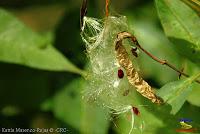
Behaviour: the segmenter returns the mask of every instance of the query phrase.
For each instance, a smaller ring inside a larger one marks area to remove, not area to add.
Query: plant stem
[[[136,37],[131,34],[127,32],[122,32],[118,33],[118,36],[120,36],[120,34],[125,34],[126,36],[126,38],[130,38],[132,41],[136,46],[137,47],[140,49],[146,54],[154,60],[159,63],[163,65],[165,65],[177,72],[182,75],[186,77],[189,77],[189,75],[185,73],[182,71],[181,71],[167,61],[166,60],[162,60],[153,55],[142,47],[138,42],[136,38]],[[200,84],[200,81],[199,80],[195,80],[196,82]]]
[[[82,3],[80,11],[80,28],[82,31],[83,23],[83,19],[87,12],[87,0],[83,0]]]
[[[106,0],[106,8],[105,6],[106,10],[106,17],[110,16],[109,15],[109,4],[110,0]]]

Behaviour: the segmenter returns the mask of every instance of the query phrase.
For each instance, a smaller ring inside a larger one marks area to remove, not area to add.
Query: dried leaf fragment
[[[163,102],[162,99],[157,96],[156,95],[154,91],[150,85],[145,81],[142,78],[138,73],[134,67],[125,48],[122,43],[123,39],[127,38],[131,38],[134,43],[138,43],[135,37],[130,34],[131,33],[125,32],[121,32],[119,33],[118,33],[116,41],[115,50],[117,54],[117,58],[119,65],[123,67],[125,69],[129,83],[131,83],[136,89],[139,93],[150,100],[154,103],[161,104]]]

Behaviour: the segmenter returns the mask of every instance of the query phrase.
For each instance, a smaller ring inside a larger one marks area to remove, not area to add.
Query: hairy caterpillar
[[[117,54],[117,59],[121,67],[122,66],[126,71],[128,80],[132,85],[136,87],[136,89],[140,94],[149,99],[154,103],[161,104],[162,102],[162,100],[158,97],[155,94],[151,86],[145,81],[141,78],[136,70],[133,65],[124,46],[122,44],[122,40],[126,38],[131,38],[133,41],[134,42],[138,43],[136,39],[130,33],[126,32],[121,32],[119,33],[118,33],[116,41],[115,50]]]

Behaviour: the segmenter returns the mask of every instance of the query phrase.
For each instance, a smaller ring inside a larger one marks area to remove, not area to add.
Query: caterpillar
[[[133,65],[125,48],[122,43],[123,39],[130,38],[131,38],[134,43],[138,43],[135,37],[130,34],[131,33],[125,32],[121,32],[117,34],[116,45],[115,44],[115,49],[117,56],[116,55],[119,65],[121,66],[125,69],[129,83],[135,87],[136,87],[136,90],[143,96],[147,98],[153,102],[154,103],[160,104],[163,103],[162,99],[157,96],[156,95],[154,91],[150,85],[144,80],[142,78],[136,70]]]

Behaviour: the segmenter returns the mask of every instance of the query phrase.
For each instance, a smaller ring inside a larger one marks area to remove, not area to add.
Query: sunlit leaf
[[[200,84],[196,83],[194,83],[192,92],[191,92],[187,98],[187,101],[193,105],[198,106],[200,106],[200,96],[199,98],[200,92]],[[193,74],[198,74],[196,73],[200,72],[200,70],[199,66],[196,66],[198,65],[192,63],[188,61],[186,61],[186,64],[184,68],[184,71],[187,72],[187,73],[192,75]]]
[[[194,105],[199,106],[200,108],[200,96],[199,98],[200,92],[200,85],[195,83],[195,84],[192,91],[188,97],[187,96],[187,101]]]
[[[200,23],[200,17],[196,14],[197,13],[193,10],[183,2],[179,0],[155,0],[157,8],[158,13],[163,27],[165,32],[169,39],[173,42],[175,47],[177,48],[177,52],[178,52],[200,65],[200,29],[199,31]]]
[[[198,0],[182,0],[182,1],[192,8],[192,9],[196,11],[199,16],[200,16],[200,1]]]
[[[1,9],[0,10],[0,61],[5,62],[19,64],[23,65],[40,69],[56,71],[68,71],[80,74],[83,73],[82,71],[75,66],[51,45],[46,37],[43,37],[35,33],[28,28],[18,20],[9,13]]]
[[[180,80],[168,83],[161,88],[158,92],[158,95],[163,98],[164,101],[172,106],[171,114],[176,114],[180,109],[184,103],[186,101],[187,97],[192,90],[192,82],[200,76],[200,73],[189,78],[182,80]]]

